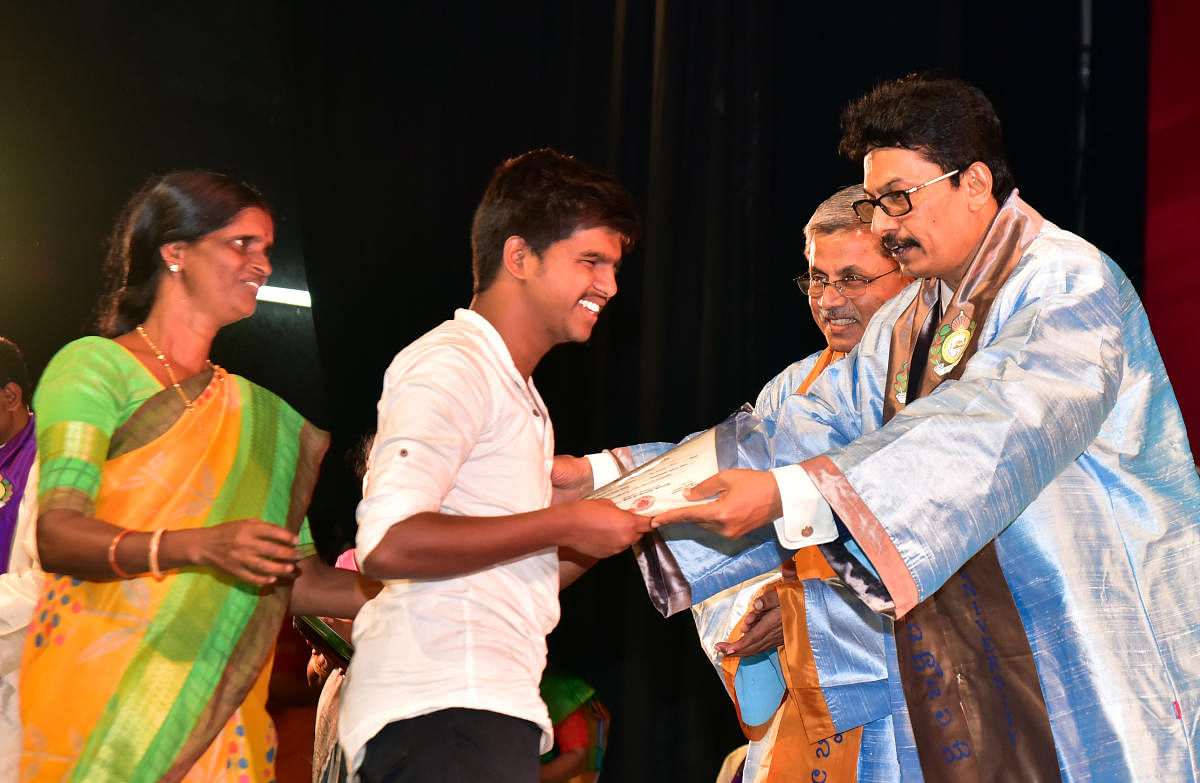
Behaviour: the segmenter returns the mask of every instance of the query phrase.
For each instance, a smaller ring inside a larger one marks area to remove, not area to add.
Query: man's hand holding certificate
[[[739,538],[781,516],[783,512],[776,481],[771,473],[757,470],[725,469],[683,492],[684,503],[654,516],[652,523],[655,527],[675,523],[688,522],[730,538]]]
[[[738,468],[766,468],[770,463],[768,440],[761,421],[747,405],[720,424],[688,440],[593,492],[589,497],[609,499],[621,508],[654,518],[655,529],[633,547],[652,601],[665,616],[677,612],[727,587],[777,566],[790,553],[778,544],[770,522],[779,515],[779,502],[759,508],[745,508],[746,498],[762,497],[760,482],[775,482],[770,473]],[[753,523],[731,522],[751,517]]]
[[[719,471],[715,427],[685,442],[618,479],[601,487],[590,494],[588,498],[603,498],[612,500],[618,507],[646,516],[653,516],[699,502],[684,496],[688,490],[715,475]]]

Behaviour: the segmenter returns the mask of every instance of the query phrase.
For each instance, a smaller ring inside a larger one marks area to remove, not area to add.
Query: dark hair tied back
[[[104,290],[98,306],[97,330],[102,336],[113,337],[130,331],[147,317],[153,305],[165,266],[159,250],[163,245],[178,241],[192,242],[226,226],[244,209],[255,207],[271,212],[265,198],[252,186],[222,174],[200,171],[179,171],[153,177],[147,181],[125,206],[110,238],[104,269]]]

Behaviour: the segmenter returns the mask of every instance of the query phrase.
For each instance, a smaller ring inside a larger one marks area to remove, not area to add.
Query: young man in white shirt
[[[356,652],[345,685],[339,733],[352,769],[363,782],[448,780],[536,781],[540,752],[550,748],[553,729],[537,688],[545,661],[545,637],[559,619],[557,591],[596,559],[621,552],[649,528],[649,519],[619,510],[608,501],[581,501],[550,507],[554,435],[547,411],[530,377],[540,358],[557,343],[587,341],[600,311],[616,292],[616,275],[623,255],[638,237],[639,221],[631,196],[614,178],[546,148],[511,159],[497,169],[476,212],[472,232],[475,296],[470,306],[402,350],[386,372],[364,498],[358,509],[357,559],[366,575],[383,580],[386,587],[357,615],[353,635]]]

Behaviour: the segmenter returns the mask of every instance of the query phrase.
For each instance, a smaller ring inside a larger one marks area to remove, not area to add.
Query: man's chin
[[[585,343],[590,340],[593,332],[593,326],[578,328],[571,333],[570,342],[579,343]]]
[[[842,353],[847,353],[858,343],[862,336],[862,330],[860,329],[853,334],[849,335],[845,334],[831,335],[827,333],[826,336],[828,347],[834,351]]]

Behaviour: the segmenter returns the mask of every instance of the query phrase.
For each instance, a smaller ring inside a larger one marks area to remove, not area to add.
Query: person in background
[[[726,685],[749,743],[741,775],[746,783],[816,777],[830,781],[893,779],[898,775],[886,685],[883,639],[885,621],[868,613],[854,597],[829,579],[834,573],[809,550],[802,550],[781,568],[729,588],[692,607],[701,643]],[[807,271],[795,279],[826,342],[825,349],[788,366],[761,389],[754,410],[772,434],[783,402],[794,393],[801,394],[857,345],[875,312],[912,282],[853,211],[852,204],[866,196],[860,185],[841,188],[817,207],[804,229]],[[622,448],[583,459],[556,456],[555,482],[563,490],[607,483],[618,475],[614,457],[632,469],[672,446],[661,443]]]
[[[211,363],[208,355],[218,330],[255,312],[257,291],[270,276],[274,223],[264,198],[251,187],[221,174],[192,171],[154,177],[131,199],[114,229],[106,264],[107,290],[101,302],[98,336],[81,338],[62,348],[46,368],[35,394],[40,467],[37,542],[46,576],[27,639],[21,670],[21,712],[24,740],[20,761],[22,780],[272,780],[276,738],[265,708],[273,643],[285,613],[352,616],[378,585],[324,565],[304,551],[311,541],[304,515],[328,438],[272,393]]]
[[[33,386],[20,349],[12,342],[0,336],[0,781],[17,779],[21,742],[18,674],[26,634],[43,578],[37,559],[35,536],[37,474],[35,419],[30,409]]]
[[[735,538],[773,521],[782,541],[810,528],[824,558],[867,607],[895,621],[889,644],[889,683],[900,764],[906,777],[1035,780],[1195,780],[1200,772],[1200,605],[1194,587],[1200,564],[1200,483],[1177,402],[1139,297],[1122,270],[1100,250],[1047,220],[1017,194],[994,107],[980,91],[960,80],[915,76],[884,83],[847,107],[840,149],[862,165],[865,196],[854,208],[902,267],[922,281],[879,310],[854,353],[782,408],[772,444],[772,470],[726,470],[692,488],[692,498],[720,497],[657,517],[656,524],[688,520]]]
[[[550,665],[543,674],[539,686],[540,697],[546,703],[554,732],[554,748],[542,756],[539,777],[540,783],[592,783],[599,778],[610,726],[609,710],[595,697],[595,689],[584,681]]]

